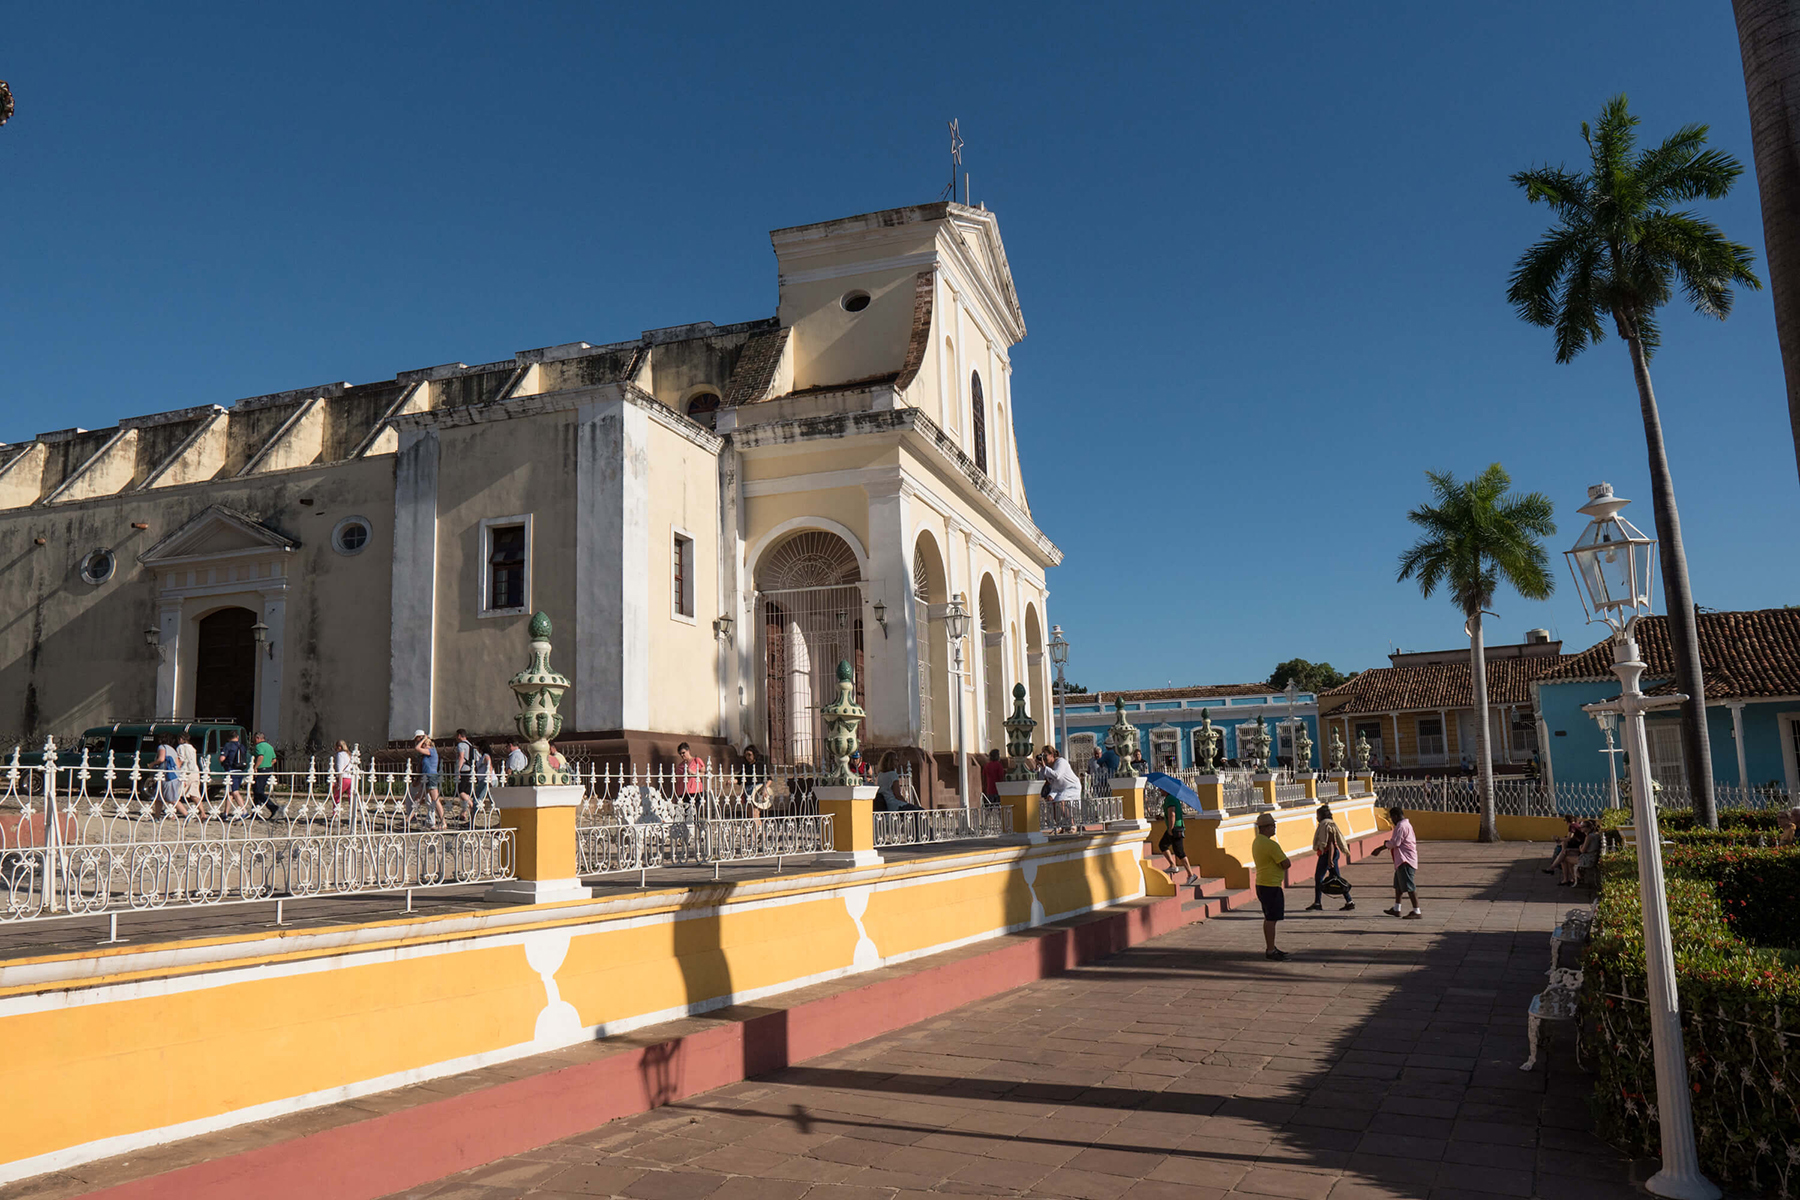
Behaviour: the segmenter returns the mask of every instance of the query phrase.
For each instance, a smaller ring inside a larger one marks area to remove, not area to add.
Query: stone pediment
[[[208,507],[138,556],[141,563],[153,565],[233,557],[252,554],[285,553],[295,549],[298,543],[246,514],[218,505]]]

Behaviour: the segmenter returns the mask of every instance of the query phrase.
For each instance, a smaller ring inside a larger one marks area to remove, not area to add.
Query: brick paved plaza
[[[512,1197],[619,1196],[642,1200],[863,1200],[923,1194],[1206,1200],[1225,1195],[1344,1200],[1379,1197],[1537,1196],[1600,1200],[1632,1194],[1652,1167],[1628,1162],[1588,1134],[1587,1078],[1572,1066],[1568,1031],[1551,1035],[1548,1069],[1524,1075],[1526,1002],[1542,985],[1553,918],[1579,899],[1540,873],[1545,845],[1425,843],[1419,884],[1428,919],[1409,923],[1386,916],[1386,858],[1350,867],[1358,910],[1300,913],[1311,893],[1290,890],[1284,964],[1264,961],[1256,907],[1185,927],[1112,958],[777,1073],[613,1123],[587,1134],[403,1193],[418,1200],[508,1200]]]

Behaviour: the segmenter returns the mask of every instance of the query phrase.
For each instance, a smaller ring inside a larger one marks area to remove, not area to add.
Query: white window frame
[[[526,614],[532,612],[534,542],[532,513],[483,519],[480,524],[478,565],[479,573],[479,618],[493,618]],[[493,529],[523,525],[525,549],[524,554],[523,604],[517,607],[495,608],[490,604],[492,535]]]
[[[1784,782],[1790,794],[1800,790],[1800,756],[1796,753],[1794,724],[1800,723],[1800,711],[1783,711],[1776,714],[1776,720],[1783,760]]]
[[[671,526],[668,544],[671,551],[668,579],[671,586],[671,618],[690,625],[696,624],[697,604],[697,591],[694,578],[697,562],[696,540],[691,532],[676,526]],[[688,550],[688,559],[683,577],[685,595],[690,612],[682,612],[682,596],[675,593],[675,556],[678,549],[677,539],[686,543]]]

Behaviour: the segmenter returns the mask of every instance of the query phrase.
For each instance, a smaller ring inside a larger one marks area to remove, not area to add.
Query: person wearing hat
[[[1276,820],[1272,813],[1264,812],[1257,817],[1256,836],[1252,844],[1252,853],[1255,870],[1255,891],[1264,913],[1265,958],[1275,961],[1285,960],[1289,955],[1276,946],[1277,925],[1285,917],[1285,902],[1284,885],[1290,861],[1275,838]]]

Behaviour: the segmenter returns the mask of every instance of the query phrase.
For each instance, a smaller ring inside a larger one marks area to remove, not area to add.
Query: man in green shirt
[[[254,797],[253,812],[260,812],[266,816],[274,816],[268,796],[272,777],[269,773],[273,770],[276,759],[275,750],[261,731],[253,734],[254,773],[255,777],[253,787]]]
[[[1173,880],[1177,862],[1187,871],[1185,883],[1192,884],[1197,882],[1197,876],[1185,854],[1185,823],[1181,802],[1174,796],[1164,793],[1162,805],[1162,818],[1165,825],[1165,831],[1158,843],[1158,849],[1165,857],[1167,872]]]
[[[1290,861],[1275,838],[1276,820],[1272,813],[1264,812],[1257,817],[1256,836],[1252,844],[1252,853],[1255,870],[1255,889],[1264,914],[1265,958],[1276,961],[1284,960],[1289,956],[1276,947],[1276,928],[1285,915],[1283,887]]]

